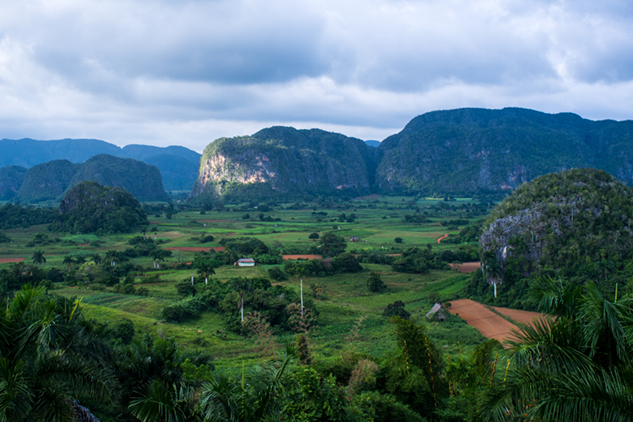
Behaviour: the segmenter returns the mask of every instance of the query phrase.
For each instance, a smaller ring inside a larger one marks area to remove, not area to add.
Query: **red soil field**
[[[438,244],[442,242],[440,241],[446,238],[448,238],[448,236],[450,235],[446,234],[445,235],[437,239]]]
[[[540,313],[536,312],[517,310],[507,308],[493,307],[493,309],[505,316],[510,317],[514,321],[527,324],[532,322],[535,318],[540,319],[544,317],[544,315]]]
[[[457,270],[461,273],[470,273],[475,272],[479,267],[480,269],[480,262],[469,262],[465,263],[459,264],[459,269]],[[452,268],[450,269],[455,269],[456,264],[450,264],[448,265]]]
[[[317,255],[283,255],[283,259],[286,260],[309,259],[321,259],[321,256]]]
[[[469,324],[479,330],[485,337],[497,339],[501,342],[506,339],[512,337],[510,330],[518,330],[518,327],[494,313],[483,305],[468,299],[461,299],[450,302],[452,307],[448,308],[450,313],[457,314]]]
[[[457,314],[462,318],[470,325],[478,329],[485,337],[494,338],[502,342],[513,337],[511,330],[518,330],[518,327],[493,312],[485,306],[469,299],[460,299],[451,302],[450,313]],[[541,318],[543,314],[533,312],[494,307],[496,311],[513,319],[514,321],[527,323],[531,322],[534,317]]]
[[[26,260],[26,258],[0,258],[0,264],[5,263],[17,263]]]
[[[207,252],[208,251],[213,250],[217,252],[224,251],[226,247],[170,247],[164,249],[169,250],[177,250],[185,252],[196,252],[203,251]]]

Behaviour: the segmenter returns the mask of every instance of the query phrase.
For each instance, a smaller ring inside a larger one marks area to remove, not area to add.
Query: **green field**
[[[437,239],[447,234],[458,234],[460,228],[442,226],[444,220],[466,219],[472,222],[484,218],[485,214],[471,212],[471,199],[461,199],[448,203],[438,198],[380,197],[325,203],[310,203],[299,209],[286,209],[293,204],[276,205],[263,215],[275,221],[261,221],[258,210],[247,208],[248,204],[227,204],[223,210],[202,212],[184,207],[170,218],[149,215],[150,227],[146,236],[156,240],[161,248],[220,247],[221,238],[235,236],[260,238],[269,248],[294,253],[318,253],[317,242],[308,238],[309,234],[333,231],[347,240],[354,235],[358,242],[347,242],[347,251],[356,254],[375,250],[395,255],[407,248],[432,246],[434,250],[457,247],[438,243]],[[379,357],[395,350],[391,323],[382,314],[387,305],[399,300],[406,304],[405,309],[421,320],[432,305],[428,296],[434,292],[445,298],[458,298],[469,277],[451,270],[433,270],[426,274],[409,274],[394,272],[390,265],[362,264],[363,272],[304,279],[304,294],[312,299],[318,313],[318,325],[310,334],[310,342],[316,360],[337,359],[345,347],[350,347],[350,330],[363,317],[359,333],[353,344],[357,351]],[[178,261],[191,262],[196,252],[182,251],[160,263],[160,268],[155,268],[150,257],[131,258],[130,262],[143,270],[135,271],[135,286],[148,289],[148,296],[120,294],[109,288],[88,283],[79,285],[56,283],[52,288],[56,294],[81,299],[85,315],[98,321],[116,324],[125,318],[134,322],[137,338],[145,334],[174,337],[182,350],[200,350],[213,355],[218,370],[231,371],[242,365],[261,360],[263,356],[253,340],[228,330],[224,316],[216,310],[204,312],[199,318],[176,324],[161,321],[161,308],[180,299],[174,286],[178,282],[191,279],[193,269],[178,270],[171,267]],[[13,242],[0,244],[0,258],[25,258],[28,265],[35,250],[43,250],[46,260],[43,269],[56,267],[63,271],[69,270],[63,258],[86,256],[97,253],[103,256],[110,250],[122,251],[130,247],[128,241],[140,233],[113,236],[79,235],[49,232],[43,225],[4,231]],[[450,355],[466,352],[482,341],[483,336],[454,315],[443,322],[428,322],[430,335]],[[217,268],[215,278],[223,282],[235,277],[266,277],[269,265],[258,265],[253,268],[226,266]],[[383,293],[369,293],[366,283],[371,271],[379,273],[387,288]],[[404,216],[414,214],[417,210],[429,219],[423,223],[404,223]],[[326,288],[321,298],[314,298],[308,286],[315,282]],[[276,332],[276,344],[294,340],[294,333]],[[299,291],[300,280],[295,277],[279,284]],[[29,244],[39,232],[48,235],[48,244]],[[192,238],[209,233],[216,240],[203,244]],[[342,221],[341,214],[356,216],[353,222]],[[146,281],[146,275],[159,275],[159,280]],[[3,263],[1,269],[15,264]],[[205,281],[196,276],[197,284]],[[393,242],[399,236],[403,243]]]

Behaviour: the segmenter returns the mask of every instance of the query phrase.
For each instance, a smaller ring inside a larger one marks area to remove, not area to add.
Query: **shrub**
[[[401,237],[397,237],[394,239],[395,243],[399,243],[397,244],[403,243],[403,239]]]

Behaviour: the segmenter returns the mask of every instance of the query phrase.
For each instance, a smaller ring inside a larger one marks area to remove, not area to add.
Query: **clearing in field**
[[[307,259],[305,260],[314,259],[321,259],[321,255],[298,254],[294,254],[296,255],[283,255],[283,260],[288,260]]]
[[[469,299],[460,299],[451,302],[449,310],[452,314],[458,315],[470,325],[478,329],[483,336],[496,339],[502,342],[513,337],[512,330],[518,330],[518,327],[492,311],[485,306]],[[534,317],[543,317],[543,315],[535,312],[514,310],[505,308],[493,308],[498,312],[511,317],[514,321],[521,322],[531,322]],[[516,315],[517,319],[513,319]]]

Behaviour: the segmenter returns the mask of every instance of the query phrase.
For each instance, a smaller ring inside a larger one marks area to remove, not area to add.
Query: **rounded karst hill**
[[[98,234],[125,233],[136,231],[141,227],[149,224],[147,217],[138,200],[129,192],[119,187],[107,187],[91,181],[86,181],[78,184],[69,189],[59,207],[60,216],[49,226],[52,231],[62,231],[74,233],[94,233]]]
[[[480,240],[482,252],[484,274],[468,286],[471,294],[485,296],[490,300],[496,283],[498,304],[528,307],[526,294],[531,280],[541,276],[559,277],[563,280],[579,284],[591,280],[595,281],[604,293],[612,293],[617,283],[625,284],[633,274],[633,233],[631,229],[633,210],[633,190],[602,170],[590,169],[574,169],[542,176],[522,185],[495,208],[485,224]]]

